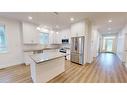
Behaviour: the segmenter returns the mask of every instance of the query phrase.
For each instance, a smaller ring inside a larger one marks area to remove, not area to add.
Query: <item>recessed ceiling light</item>
[[[42,29],[39,27],[35,28],[40,31]]]
[[[48,29],[43,29],[44,32],[48,32]]]
[[[110,19],[107,21],[110,23],[113,21]]]
[[[73,19],[71,16],[70,21],[74,21],[74,17]]]
[[[44,32],[48,32],[48,29],[42,28],[41,27],[41,31]]]
[[[59,32],[56,32],[56,34],[59,34]]]
[[[32,16],[28,16],[28,19],[31,20],[32,20]]]

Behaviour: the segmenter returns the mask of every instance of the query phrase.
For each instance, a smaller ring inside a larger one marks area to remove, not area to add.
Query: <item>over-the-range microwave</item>
[[[69,39],[62,39],[62,44],[68,44],[69,43]]]

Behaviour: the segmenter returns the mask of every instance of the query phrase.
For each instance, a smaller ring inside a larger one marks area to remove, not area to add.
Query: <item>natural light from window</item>
[[[40,33],[40,44],[46,45],[49,44],[49,33],[41,32]]]
[[[0,25],[0,53],[2,53],[6,51],[7,51],[6,38],[5,32],[5,28],[4,25]]]
[[[114,40],[116,37],[114,36],[105,36],[107,37],[103,37],[103,48],[102,46],[103,51],[107,51],[112,52]]]

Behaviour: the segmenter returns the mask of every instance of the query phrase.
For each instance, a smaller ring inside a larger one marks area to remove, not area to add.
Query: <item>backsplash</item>
[[[70,50],[71,45],[69,44],[61,44],[60,47],[63,48],[69,48]]]
[[[46,45],[34,44],[36,45],[30,44],[26,44],[23,46],[24,50],[38,49],[45,48],[61,48],[65,47],[66,48],[70,48],[70,44],[52,44]]]
[[[45,48],[59,48],[60,46],[61,45],[54,44],[50,45],[52,44],[48,45],[44,45],[36,44],[37,45],[30,44],[26,44],[28,45],[24,45],[24,50],[36,49]]]

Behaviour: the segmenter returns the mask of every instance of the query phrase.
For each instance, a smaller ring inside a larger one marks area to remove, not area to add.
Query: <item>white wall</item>
[[[92,46],[91,45],[92,49],[91,51],[93,52],[91,52],[92,54],[92,58],[95,57],[99,56],[98,55],[99,45],[99,41],[101,36],[98,31],[96,26],[93,25],[92,28],[92,37],[91,38],[92,42],[91,40]]]
[[[92,29],[91,22],[89,20],[85,20],[85,35],[84,33],[85,37],[85,53],[86,59],[86,63],[91,63],[92,61],[92,51],[91,53],[92,47]]]
[[[127,25],[126,25],[121,32],[118,33],[117,42],[117,54],[121,60],[121,61],[125,62],[125,42],[126,38],[125,40],[125,35],[127,32]]]
[[[87,39],[87,44],[88,42],[87,46],[87,50],[88,56],[87,54],[88,58],[87,56],[87,62],[91,63],[93,60],[93,58],[97,57],[99,53],[99,45],[100,41],[99,43],[101,36],[99,32],[98,33],[97,27],[93,24],[91,24],[89,25],[91,29],[88,31],[88,38],[90,39]]]
[[[19,64],[23,63],[23,54],[22,49],[21,38],[21,34],[20,36],[21,32],[21,24],[17,21],[12,20],[0,17],[0,23],[5,25],[5,29],[7,36],[7,42],[8,48],[7,46],[8,50],[7,53],[1,53],[0,56],[0,68],[2,68],[10,66]]]

